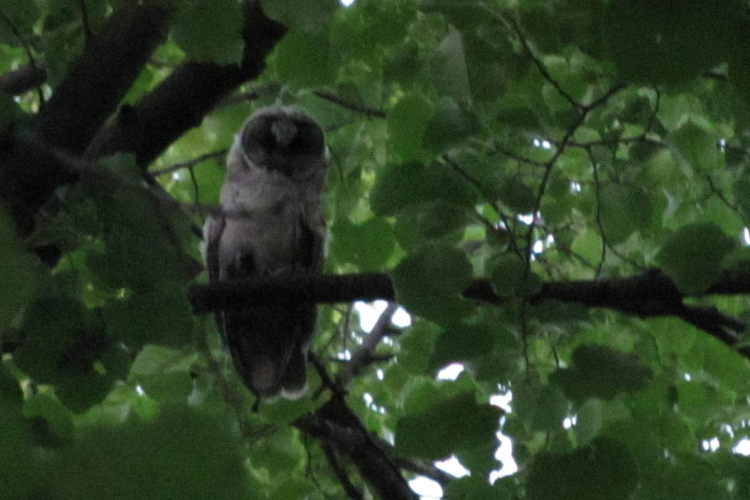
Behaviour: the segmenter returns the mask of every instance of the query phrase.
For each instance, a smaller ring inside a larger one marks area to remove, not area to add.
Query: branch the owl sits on
[[[328,169],[328,153],[322,128],[308,115],[296,107],[270,106],[259,110],[251,116],[237,135],[227,158],[227,171],[220,197],[222,208],[233,211],[244,210],[246,217],[210,217],[204,227],[204,255],[210,281],[296,273],[320,273],[323,265],[326,231],[320,199],[325,186]],[[311,302],[266,306],[248,305],[242,309],[223,312],[217,315],[218,326],[236,368],[246,386],[260,398],[271,399],[281,396],[290,399],[300,398],[306,390],[307,355],[317,323],[317,306]]]

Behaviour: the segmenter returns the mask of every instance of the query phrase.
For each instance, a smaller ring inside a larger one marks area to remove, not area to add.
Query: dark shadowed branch
[[[0,75],[0,92],[4,92],[13,95],[19,95],[34,89],[40,85],[46,80],[47,76],[43,61],[38,60],[33,64],[29,64],[12,71]]]
[[[74,154],[80,155],[108,117],[113,113],[153,52],[166,36],[171,10],[152,3],[142,4],[130,2],[124,4],[110,16],[100,30],[88,42],[82,55],[73,65],[63,81],[56,89],[51,99],[37,117],[34,129],[42,137],[54,145]]]
[[[265,57],[287,31],[283,26],[267,18],[256,1],[246,0],[243,4],[244,18],[243,37],[245,44],[241,66],[188,62],[178,67],[158,86],[133,106],[123,108],[115,120],[102,130],[88,150],[87,156],[101,156],[120,151],[134,152],[139,165],[144,168],[166,148],[188,130],[199,125],[206,114],[241,84],[259,76],[265,67]]]
[[[223,157],[227,154],[228,150],[225,149],[204,154],[187,161],[178,163],[165,167],[157,169],[153,169],[148,172],[153,176],[158,176],[172,173],[182,169],[188,169],[193,167],[204,161],[211,159],[218,159]]]
[[[401,473],[400,469],[392,457],[392,449],[387,443],[371,435],[358,419],[339,398],[335,397],[319,410],[294,422],[296,427],[336,450],[337,455],[346,457],[354,466],[362,478],[379,498],[390,500],[417,500],[417,496],[411,489]]]
[[[744,330],[746,325],[741,321],[711,307],[701,307],[684,304],[685,295],[680,292],[669,277],[657,269],[652,269],[642,274],[630,277],[584,281],[561,281],[544,283],[538,292],[529,297],[529,304],[534,305],[546,301],[552,301],[615,310],[625,314],[644,318],[664,316],[675,316],[708,333],[731,347],[736,341],[736,334]],[[195,314],[204,314],[218,310],[244,307],[248,303],[269,303],[305,301],[323,303],[349,302],[357,300],[397,300],[389,275],[384,273],[364,273],[349,275],[309,275],[265,277],[261,279],[219,282],[208,285],[193,285],[190,289],[190,298]],[[739,295],[750,294],[750,274],[728,273],[703,295]],[[488,280],[479,278],[473,281],[463,294],[467,298],[493,304],[502,304],[505,300],[496,294]]]

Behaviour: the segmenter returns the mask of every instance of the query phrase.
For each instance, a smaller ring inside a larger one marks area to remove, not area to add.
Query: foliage
[[[593,0],[357,0],[351,7],[325,2],[262,0],[264,12],[289,28],[283,38],[251,41],[247,2],[200,0],[143,2],[168,13],[151,27],[156,43],[120,92],[107,97],[121,109],[80,145],[56,139],[85,133],[86,126],[51,120],[57,95],[83,73],[85,90],[101,76],[78,63],[95,51],[97,36],[135,2],[108,0],[21,0],[0,5],[0,75],[19,76],[31,57],[45,68],[44,77],[11,97],[9,79],[0,78],[0,172],[0,238],[0,330],[4,355],[0,368],[0,490],[6,498],[344,499],[399,489],[393,471],[408,479],[422,473],[441,481],[449,499],[722,499],[750,497],[750,461],[736,451],[748,442],[750,372],[743,330],[750,313],[748,297],[750,192],[750,20],[745,2]],[[232,371],[210,316],[192,316],[189,289],[206,278],[189,270],[199,258],[197,204],[215,204],[223,177],[222,154],[252,109],[277,102],[302,106],[324,125],[333,159],[325,202],[331,239],[327,274],[389,272],[396,299],[412,314],[410,327],[396,328],[386,319],[368,336],[347,304],[323,305],[308,395],[298,402],[255,403]],[[229,82],[198,126],[190,120],[203,86],[158,85],[200,70]],[[103,133],[142,116],[164,91],[175,114],[140,126],[136,137]],[[495,457],[498,431],[510,438],[517,472],[490,483],[502,465]],[[450,479],[432,464],[454,455],[472,475]],[[186,133],[151,149],[141,146],[181,119]],[[455,380],[437,379],[437,372],[454,362],[465,368]],[[109,53],[94,60],[101,70],[114,71],[122,62]],[[56,164],[76,172],[76,182],[55,178],[50,169]],[[496,394],[513,394],[508,413],[490,404]],[[483,302],[467,291],[482,283],[491,289]]]

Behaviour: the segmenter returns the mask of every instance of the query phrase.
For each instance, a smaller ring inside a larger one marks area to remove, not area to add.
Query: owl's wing
[[[306,363],[307,353],[317,322],[317,305],[313,303],[289,303],[275,305],[249,306],[241,310],[228,312],[223,315],[227,341],[235,366],[248,388],[261,398],[274,398],[280,394],[291,399],[299,398],[306,390]],[[308,210],[300,210],[294,221],[292,259],[283,272],[304,273],[320,271],[323,262],[325,242],[325,226],[319,209],[312,209],[312,213]],[[238,256],[227,268],[223,279],[257,276],[265,274],[262,269],[257,268],[253,254],[249,251]],[[310,215],[315,217],[315,222],[311,223]]]
[[[205,221],[203,235],[204,240],[202,249],[208,275],[209,283],[216,282],[221,279],[221,268],[219,258],[219,247],[222,235],[225,225],[225,217],[211,217]],[[221,312],[215,312],[214,317],[223,342],[226,343],[226,339],[223,318]]]

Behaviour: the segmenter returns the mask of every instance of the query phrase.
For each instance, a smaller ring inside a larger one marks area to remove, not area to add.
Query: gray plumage
[[[319,273],[323,264],[326,233],[320,198],[325,186],[328,167],[328,155],[323,132],[319,125],[301,110],[291,107],[272,106],[261,109],[252,115],[237,135],[227,158],[227,171],[220,198],[222,207],[228,212],[245,211],[246,217],[215,217],[207,219],[204,229],[205,257],[210,281],[294,273]],[[219,327],[237,370],[246,386],[259,397],[269,399],[279,396],[294,399],[304,394],[306,387],[306,357],[317,322],[317,307],[314,303],[254,306],[250,304],[244,309],[224,312],[216,316]]]

